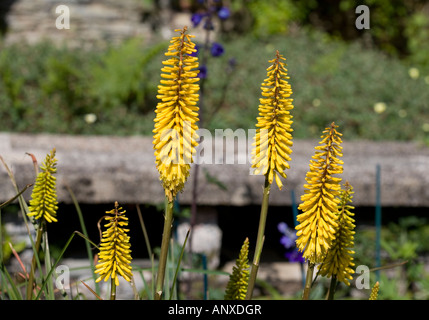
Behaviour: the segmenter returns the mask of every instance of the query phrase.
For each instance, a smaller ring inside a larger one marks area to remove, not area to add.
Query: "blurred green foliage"
[[[393,140],[415,140],[429,143],[429,70],[429,20],[423,1],[401,1],[371,0],[363,1],[371,10],[371,30],[357,30],[355,26],[355,2],[350,0],[328,0],[326,5],[314,0],[288,1],[239,0],[229,3],[232,15],[228,27],[226,22],[218,39],[226,49],[223,56],[208,61],[204,92],[204,103],[201,111],[205,127],[211,130],[218,128],[251,129],[255,126],[260,94],[260,85],[265,76],[265,69],[278,49],[287,59],[295,106],[293,126],[296,138],[312,138],[332,120],[339,124],[348,139]],[[18,44],[3,47],[0,53],[0,127],[3,131],[22,132],[49,132],[79,134],[113,134],[118,135],[151,134],[161,65],[166,44],[162,42],[144,46],[141,38],[125,40],[121,45],[97,49],[75,49],[55,46],[47,42],[34,45]],[[383,105],[381,111],[374,106]]]
[[[294,101],[294,129],[296,138],[311,138],[333,120],[342,127],[342,132],[350,139],[429,140],[429,74],[421,70],[418,77],[410,77],[409,66],[395,58],[373,50],[367,50],[357,43],[349,44],[331,38],[324,33],[297,31],[287,36],[278,35],[259,40],[252,35],[238,37],[223,41],[225,52],[224,56],[208,60],[203,109],[204,125],[207,129],[242,128],[246,130],[254,127],[258,111],[260,89],[268,64],[278,50],[286,57]],[[59,48],[47,43],[32,45],[18,44],[3,48],[0,55],[0,126],[2,131],[23,132],[49,132],[79,134],[114,134],[118,135],[151,134],[156,103],[157,86],[159,82],[165,43],[159,43],[144,47],[139,39],[131,39],[116,47],[96,50],[86,50]],[[384,112],[377,113],[373,107],[380,102],[386,106]],[[88,121],[87,114],[92,114],[96,117]]]
[[[335,120],[349,139],[394,140],[424,140],[428,138],[427,125],[429,118],[428,114],[429,84],[426,78],[429,74],[422,74],[417,78],[410,78],[409,67],[397,59],[389,57],[377,51],[367,50],[357,43],[349,44],[335,40],[319,32],[298,32],[288,36],[274,36],[262,41],[257,41],[251,37],[241,37],[229,42],[225,46],[226,55],[221,59],[211,60],[208,69],[212,73],[206,82],[207,104],[216,104],[216,98],[210,98],[211,93],[219,91],[225,78],[225,63],[231,57],[235,57],[237,65],[229,81],[228,92],[223,106],[213,119],[210,128],[254,128],[260,94],[260,88],[269,59],[274,58],[276,48],[286,57],[294,99],[293,126],[296,138],[314,137],[323,127]],[[377,113],[373,107],[380,102],[386,105],[385,112]]]
[[[429,70],[429,57],[426,53],[429,49],[429,3],[425,0],[366,0],[357,2],[352,0],[327,0],[323,1],[309,0],[292,1],[288,0],[276,0],[272,1],[256,0],[241,0],[232,2],[231,6],[236,15],[234,31],[243,29],[243,12],[249,14],[251,23],[246,23],[245,32],[250,33],[262,38],[275,34],[288,34],[291,25],[307,28],[324,32],[332,37],[349,42],[358,40],[365,43],[366,47],[380,50],[388,55],[398,57],[421,68]],[[357,5],[366,5],[370,12],[370,30],[360,30],[356,28],[355,22],[359,14],[355,12]]]
[[[121,45],[102,50],[98,49],[87,50],[75,48],[58,47],[46,41],[35,45],[16,44],[3,48],[0,53],[0,126],[2,131],[21,132],[48,132],[78,134],[140,134],[145,123],[150,123],[153,119],[145,120],[152,116],[152,108],[157,81],[147,77],[145,69],[155,56],[164,49],[164,42],[144,47],[140,38],[124,41]],[[95,115],[97,120],[88,122],[87,114]]]
[[[381,234],[381,254],[382,258],[381,267],[394,266],[380,271],[380,285],[379,300],[416,299],[427,299],[429,296],[429,273],[424,269],[427,262],[426,258],[429,252],[429,226],[427,218],[410,215],[402,217],[396,222],[392,221],[382,227]],[[365,265],[372,269],[375,265],[375,241],[376,233],[375,228],[360,226],[355,235],[355,254],[354,256],[356,265]],[[371,273],[371,277],[372,286],[375,282],[375,273]]]

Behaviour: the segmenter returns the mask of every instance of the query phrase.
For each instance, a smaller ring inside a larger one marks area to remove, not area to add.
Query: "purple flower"
[[[211,50],[211,54],[213,57],[217,57],[222,55],[224,52],[224,48],[218,43],[214,42],[212,45]]]
[[[303,259],[302,254],[295,249],[296,250],[289,251],[285,253],[285,257],[290,261],[288,262],[297,262],[304,263],[304,257]]]
[[[201,79],[205,79],[207,76],[207,67],[203,65],[199,68],[199,72],[198,77]]]
[[[230,15],[230,11],[229,8],[225,7],[221,7],[218,11],[218,17],[223,20],[228,19]]]
[[[284,222],[280,222],[277,227],[279,232],[284,233],[282,234],[286,233],[286,232],[288,228],[287,224]]]
[[[204,16],[204,14],[196,13],[194,13],[191,17],[191,22],[192,22],[194,27],[198,26],[202,20]]]
[[[286,249],[288,249],[294,246],[295,244],[295,243],[294,239],[293,239],[289,237],[284,235],[284,236],[281,237],[280,242]]]

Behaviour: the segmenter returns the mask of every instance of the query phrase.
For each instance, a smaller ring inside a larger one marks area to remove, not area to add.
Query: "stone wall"
[[[42,134],[35,135],[0,133],[0,154],[12,169],[21,188],[34,181],[34,172],[30,157],[25,153],[33,153],[41,163],[53,146],[57,148],[58,168],[58,194],[60,202],[71,203],[71,199],[65,186],[72,188],[80,203],[112,203],[116,201],[123,203],[161,203],[164,198],[163,191],[154,162],[152,138],[136,136],[131,137],[77,136]],[[375,206],[376,176],[376,166],[381,165],[381,201],[384,206],[429,207],[429,148],[415,143],[393,142],[347,141],[343,143],[344,151],[344,168],[343,181],[347,180],[354,186],[355,194],[353,203],[357,206]],[[235,164],[204,164],[200,166],[199,182],[200,190],[198,204],[210,206],[223,205],[239,206],[252,205],[261,205],[263,177],[249,174],[249,158],[247,152],[235,147]],[[290,191],[294,189],[297,200],[303,192],[303,186],[310,159],[313,154],[318,141],[296,140],[294,144],[291,165],[284,189],[280,192],[275,184],[271,190],[270,204],[276,206],[291,205]],[[3,165],[0,169],[0,201],[4,201],[15,195]],[[193,170],[191,176],[180,196],[181,204],[191,204]],[[205,171],[227,186],[227,190],[220,189],[217,185],[206,183]],[[218,157],[223,157],[224,144],[217,141],[213,146],[212,155]],[[29,197],[30,193],[26,190],[25,197]],[[241,165],[238,159],[243,160]]]
[[[34,43],[46,39],[59,43],[65,43],[72,46],[80,46],[118,42],[124,39],[137,36],[141,37],[146,41],[152,41],[153,31],[165,38],[169,38],[173,29],[190,23],[190,13],[172,12],[168,1],[163,0],[158,1],[156,6],[147,1],[131,0],[2,0],[0,4],[1,15],[7,27],[5,42],[10,43],[25,41],[30,43]],[[64,11],[55,12],[60,5],[67,5],[70,15],[70,29],[57,29],[56,22]]]

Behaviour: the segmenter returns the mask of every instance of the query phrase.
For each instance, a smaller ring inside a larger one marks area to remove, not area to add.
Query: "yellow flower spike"
[[[117,287],[119,284],[118,274],[122,276],[126,281],[130,282],[132,275],[130,264],[132,260],[130,246],[130,238],[126,233],[130,230],[123,227],[128,225],[128,218],[124,215],[126,211],[121,208],[117,202],[115,202],[115,207],[113,210],[105,212],[113,216],[106,216],[105,220],[109,222],[103,226],[108,227],[108,229],[103,232],[100,246],[99,259],[94,272],[100,275],[95,282],[106,281],[111,278],[114,282]]]
[[[246,298],[248,300],[252,299],[253,291],[256,281],[265,234],[265,228],[268,210],[271,185],[274,179],[278,187],[281,191],[283,184],[280,177],[287,178],[285,171],[289,166],[292,142],[291,128],[292,120],[290,112],[293,108],[291,96],[292,92],[291,88],[286,79],[289,79],[283,60],[287,60],[276,50],[276,57],[268,62],[272,63],[267,69],[267,79],[264,80],[261,86],[261,94],[263,98],[260,98],[259,113],[257,119],[255,140],[253,144],[252,157],[252,162],[253,174],[263,174],[265,178],[257,238],[253,261],[250,273]]]
[[[342,166],[343,162],[337,158],[342,156],[341,135],[336,129],[337,127],[333,122],[330,127],[325,129],[322,136],[321,146],[315,147],[316,151],[310,162],[310,170],[306,175],[305,193],[301,197],[302,202],[298,208],[303,212],[297,216],[299,224],[296,228],[298,237],[296,243],[298,250],[303,252],[303,257],[313,264],[322,262],[335,236],[335,231],[338,226],[337,222],[338,218],[337,214],[339,201],[337,197],[340,193],[341,185],[340,187],[341,178],[334,177],[333,174],[341,174],[343,170]]]
[[[273,64],[267,68],[267,77],[261,85],[262,94],[263,98],[260,99],[258,123],[257,121],[256,127],[258,128],[255,136],[254,148],[252,151],[252,168],[255,168],[254,174],[262,173],[267,174],[270,184],[275,180],[278,187],[282,189],[282,183],[280,177],[286,178],[285,169],[289,168],[290,155],[293,151],[289,148],[293,145],[291,132],[292,116],[289,111],[293,109],[291,96],[292,92],[291,88],[286,79],[288,79],[286,66],[282,60],[286,60],[277,50],[275,59],[268,61]]]
[[[239,258],[236,260],[236,264],[233,266],[233,270],[226,288],[224,300],[244,300],[246,296],[248,286],[249,276],[249,268],[250,268],[248,259],[249,245],[249,241],[247,237],[242,246],[239,254]]]
[[[38,173],[31,197],[28,216],[37,219],[43,219],[48,222],[57,222],[56,213],[58,206],[56,190],[56,177],[52,174],[56,174],[56,170],[57,159],[55,158],[56,152],[55,147],[46,157],[44,162],[41,167],[41,172]]]
[[[169,58],[163,64],[160,84],[157,97],[160,101],[157,106],[154,129],[154,144],[156,164],[165,193],[170,202],[182,190],[190,172],[190,165],[193,161],[192,156],[196,153],[195,148],[198,144],[196,132],[198,128],[196,124],[199,109],[197,103],[199,99],[198,70],[198,58],[189,55],[196,52],[195,45],[190,39],[195,36],[186,34],[187,27],[174,30],[181,35],[173,38],[166,54]]]
[[[355,227],[353,218],[354,214],[349,211],[355,208],[349,204],[352,200],[354,191],[352,186],[347,181],[345,184],[345,190],[341,190],[338,214],[338,226],[335,232],[335,237],[323,263],[320,269],[320,275],[330,277],[335,276],[338,281],[343,281],[346,285],[350,285],[349,280],[352,280],[352,275],[355,271],[351,268],[354,266],[352,255],[355,253],[352,249],[354,246],[354,241]]]
[[[378,296],[379,288],[379,282],[377,281],[373,287],[371,291],[370,297],[369,300],[377,300]]]

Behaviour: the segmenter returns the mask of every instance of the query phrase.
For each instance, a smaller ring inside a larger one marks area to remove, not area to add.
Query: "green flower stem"
[[[255,284],[259,267],[259,262],[263,247],[265,228],[267,217],[271,184],[269,183],[268,174],[265,174],[265,181],[263,193],[263,197],[260,216],[259,226],[256,245],[255,252],[250,274],[248,288],[246,296],[246,300],[251,300],[253,295],[253,291]]]
[[[111,278],[111,285],[110,300],[116,300],[116,288],[115,279],[113,278]]]
[[[331,278],[330,286],[327,295],[327,300],[334,300],[335,288],[336,290],[337,282],[338,282],[336,276],[333,275]]]
[[[37,230],[36,239],[36,240],[31,266],[31,268],[27,285],[27,300],[32,300],[33,287],[34,279],[34,275],[36,266],[37,256],[35,255],[38,255],[42,240],[42,236],[44,232],[45,227],[43,221],[44,223],[44,219]]]
[[[166,196],[165,214],[164,219],[164,227],[161,246],[161,251],[159,260],[158,271],[156,282],[155,300],[161,300],[163,292],[166,265],[169,246],[171,236],[173,219],[173,212],[174,200],[170,201]]]
[[[308,300],[309,298],[310,293],[312,285],[313,276],[315,265],[315,263],[310,263],[310,261],[308,261],[308,266],[305,284],[302,300]]]

